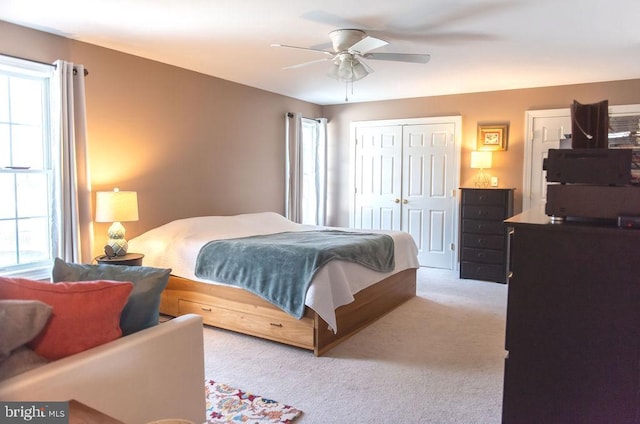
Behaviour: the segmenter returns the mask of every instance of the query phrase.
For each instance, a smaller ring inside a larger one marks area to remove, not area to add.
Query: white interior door
[[[454,252],[452,248],[453,234],[453,218],[455,206],[455,199],[453,195],[456,169],[447,165],[455,163],[455,125],[451,123],[435,123],[437,124],[408,125],[403,127],[403,184],[402,207],[402,230],[411,233],[419,249],[418,259],[421,265],[439,268],[452,269],[454,262]]]
[[[352,225],[356,228],[371,229],[400,230],[401,226],[402,166],[402,128],[398,126],[381,126],[379,127],[367,127],[359,129],[356,134],[355,175],[355,188],[354,217]]]
[[[457,215],[456,188],[458,184],[460,147],[459,133],[461,126],[461,117],[443,117],[402,120],[361,122],[352,124],[353,139],[356,143],[353,149],[354,189],[351,224],[354,228],[403,230],[409,232],[413,237],[419,250],[419,262],[423,266],[453,269],[455,265],[455,242],[457,235]]]
[[[571,121],[569,109],[555,109],[542,111],[527,111],[527,123],[530,142],[528,160],[525,158],[525,180],[523,194],[523,210],[527,210],[537,205],[544,205],[546,201],[546,173],[543,169],[543,161],[548,155],[548,150],[560,148],[560,139],[564,139],[566,134],[571,134]]]

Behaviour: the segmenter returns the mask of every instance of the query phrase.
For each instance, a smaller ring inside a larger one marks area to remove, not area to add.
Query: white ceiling
[[[330,49],[328,33],[337,28],[357,28],[376,32],[372,34],[390,43],[375,52],[429,53],[432,59],[426,64],[368,61],[376,71],[354,85],[348,101],[355,102],[640,78],[640,1],[634,0],[321,0],[0,0],[0,20],[6,21],[174,65],[318,104],[339,104],[345,101],[345,85],[326,76],[328,64],[322,63],[295,69],[281,69],[287,66],[322,58],[322,53],[272,47],[272,43]]]

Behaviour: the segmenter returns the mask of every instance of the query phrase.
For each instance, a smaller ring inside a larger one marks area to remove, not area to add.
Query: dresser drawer
[[[506,207],[507,201],[506,192],[502,190],[480,189],[464,189],[462,195],[462,203],[466,205],[476,204],[477,205],[494,205],[501,206],[502,208]]]
[[[313,319],[305,317],[299,320],[293,317],[274,318],[228,309],[207,304],[180,299],[178,302],[179,314],[195,313],[203,317],[204,323],[214,326],[290,344],[309,349],[313,349],[314,335]]]
[[[494,206],[486,206],[464,205],[462,209],[462,219],[474,219],[493,220],[497,220],[501,221],[507,218],[507,212],[504,207]]]
[[[492,249],[499,250],[503,250],[505,246],[505,236],[490,235],[476,234],[471,234],[467,233],[462,235],[462,248],[470,247]]]
[[[506,270],[504,265],[478,263],[463,261],[461,263],[461,272],[460,274],[461,278],[465,278],[482,280],[499,282],[503,283],[506,282]]]
[[[501,250],[483,249],[467,248],[466,247],[462,249],[462,254],[461,258],[463,261],[467,261],[483,263],[501,264],[501,265],[505,263],[506,258],[505,251]]]
[[[480,220],[464,219],[462,222],[462,232],[467,233],[498,234],[499,235],[505,233],[505,229],[502,221],[490,221]]]

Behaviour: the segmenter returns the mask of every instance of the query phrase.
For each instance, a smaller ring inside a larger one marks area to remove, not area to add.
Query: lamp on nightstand
[[[134,221],[138,221],[138,214],[137,193],[133,191],[120,191],[117,187],[112,191],[96,193],[96,222],[113,222],[108,230],[109,240],[106,246],[110,246],[116,256],[124,256],[127,252],[128,244],[125,238],[125,230],[121,222]]]
[[[490,169],[492,165],[492,151],[472,151],[471,154],[471,169],[480,169],[480,170],[475,179],[475,186],[483,188],[489,187],[490,182],[489,177],[484,173],[484,169]]]

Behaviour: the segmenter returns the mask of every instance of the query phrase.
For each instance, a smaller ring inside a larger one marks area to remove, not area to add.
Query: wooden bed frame
[[[340,307],[336,311],[338,332],[334,333],[329,329],[328,324],[314,311],[307,306],[303,318],[299,320],[252,293],[237,288],[199,282],[171,275],[167,286],[162,295],[160,313],[172,316],[194,313],[202,316],[205,324],[267,339],[310,350],[319,356],[398,306],[416,295],[416,269],[408,269],[392,275],[356,294],[354,302]]]

